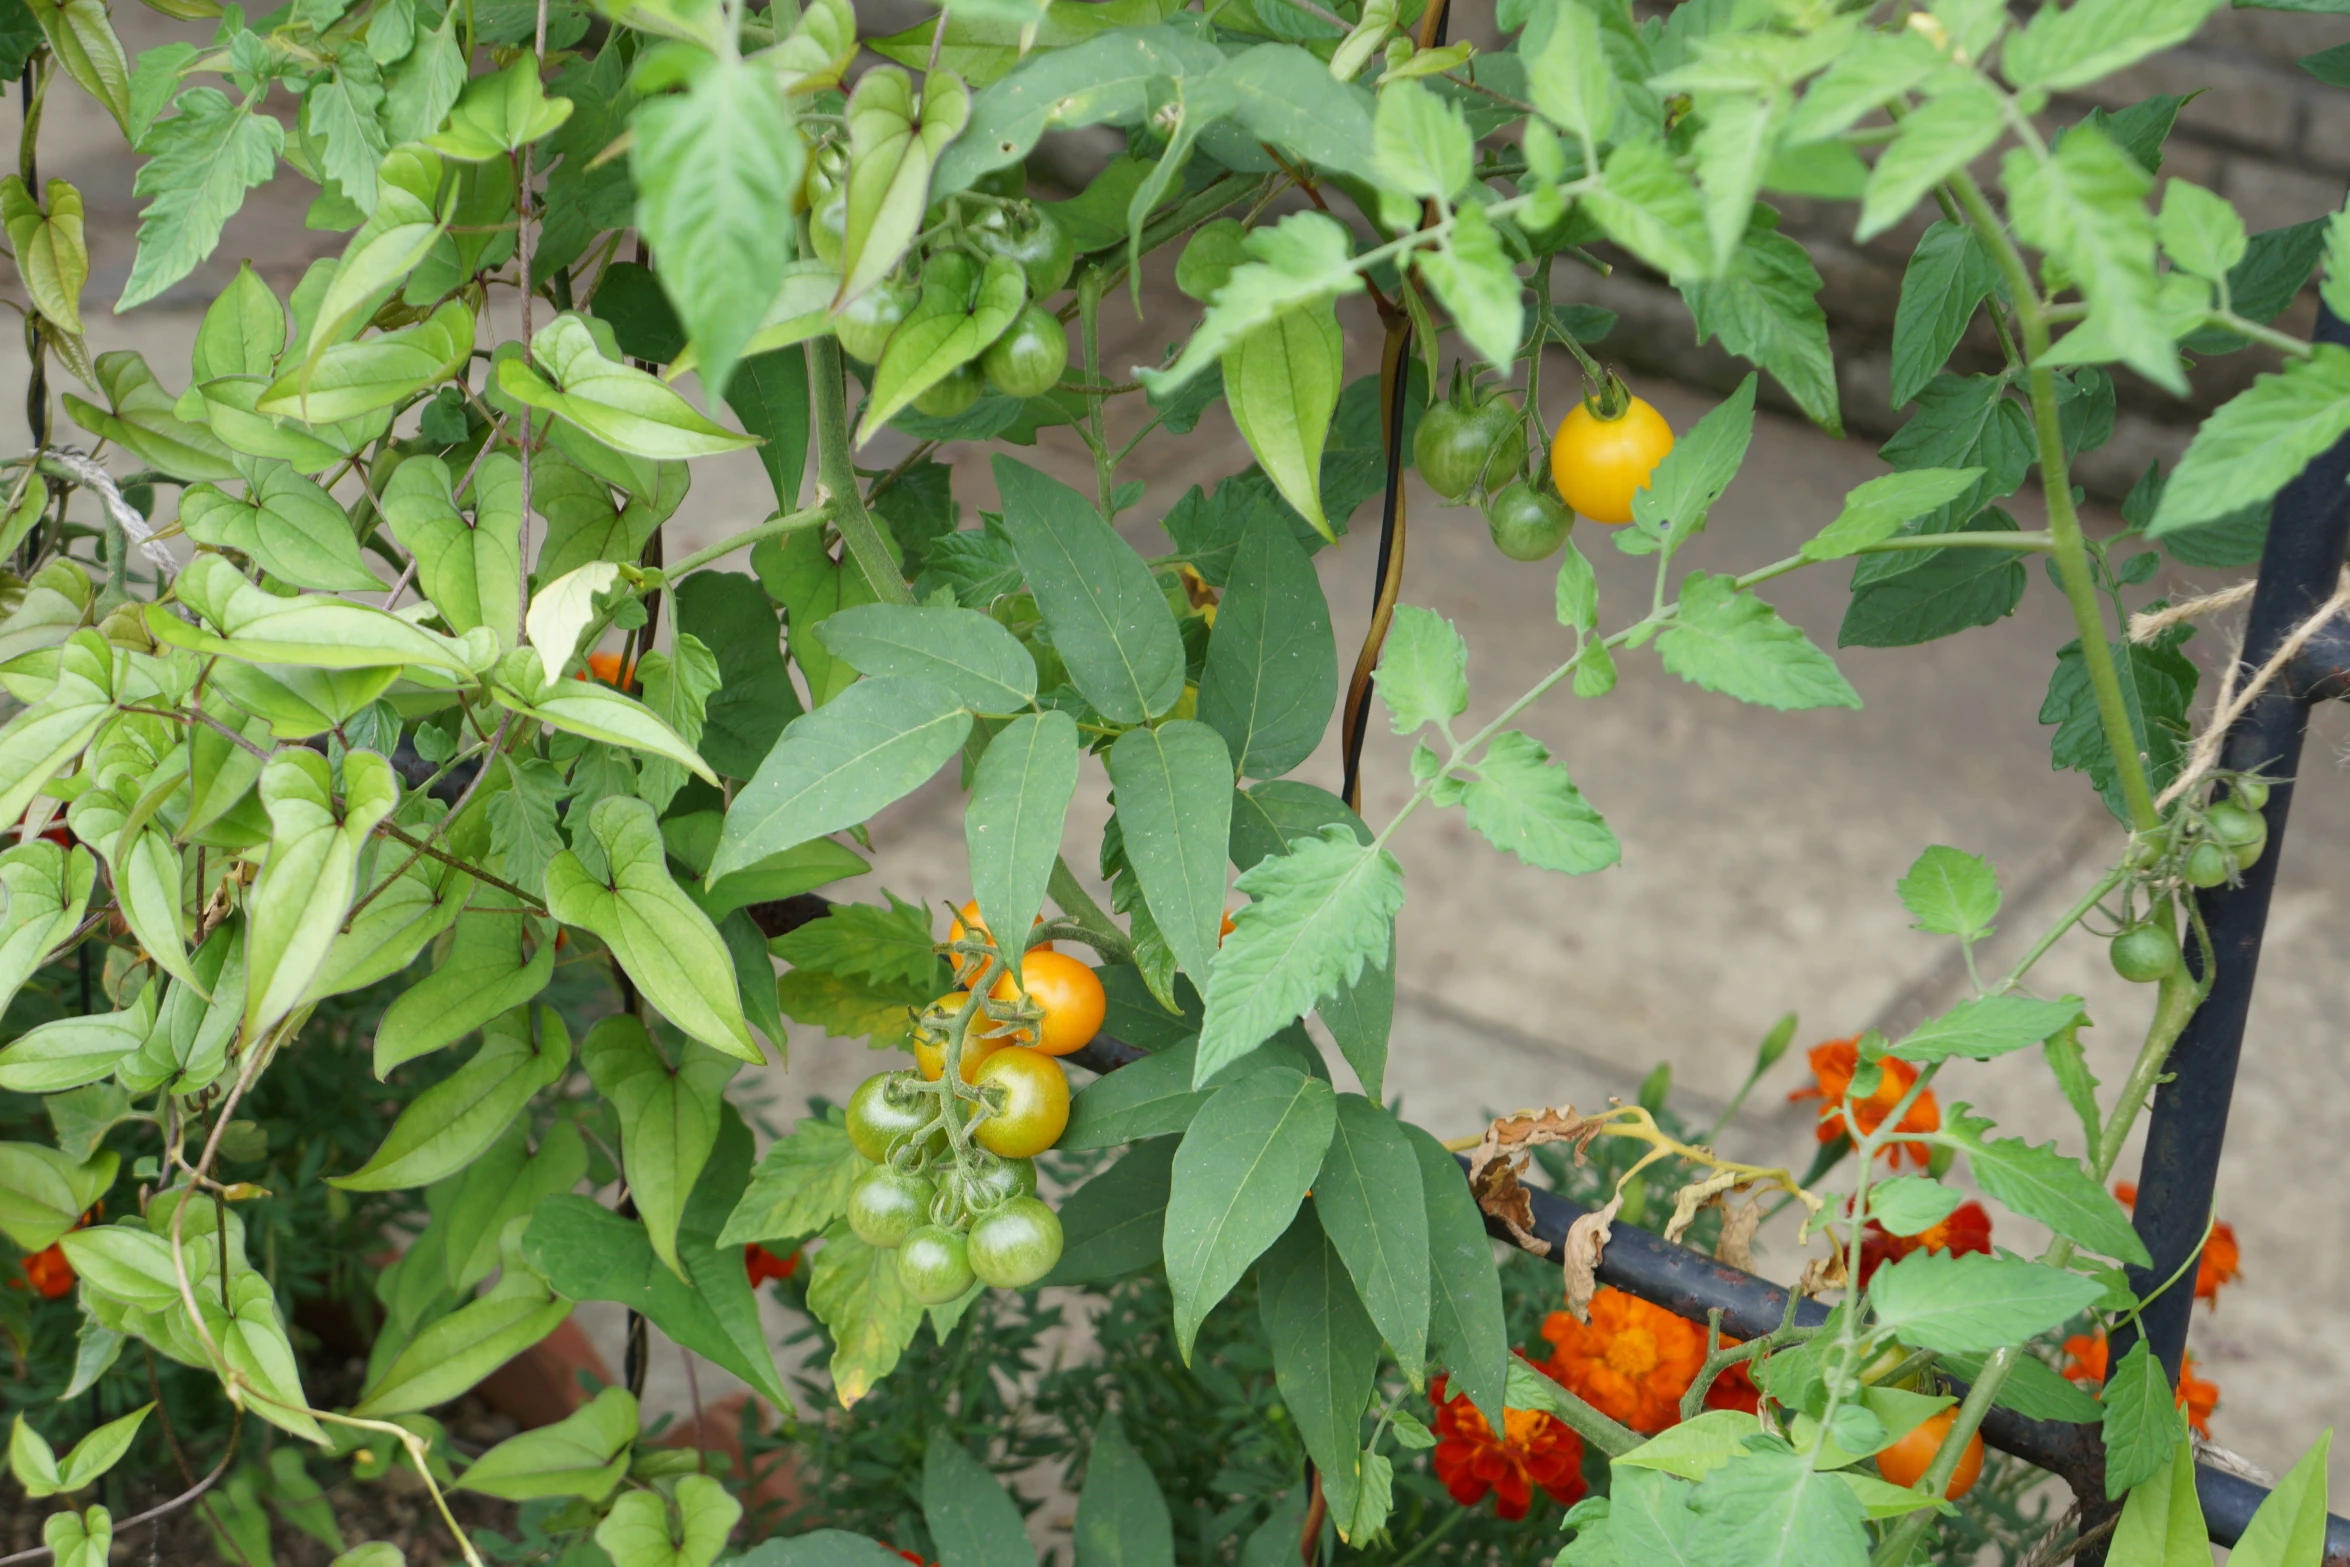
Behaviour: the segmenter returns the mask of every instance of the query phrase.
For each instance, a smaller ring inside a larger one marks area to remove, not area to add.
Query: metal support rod
[[[2152,1258],[2151,1266],[2129,1270],[2131,1288],[2143,1297],[2178,1272],[2201,1244],[2213,1209],[2216,1177],[2263,938],[2309,717],[2307,697],[2294,683],[2271,686],[2253,703],[2227,737],[2221,766],[2275,778],[2264,810],[2269,834],[2264,851],[2236,885],[2211,888],[2196,896],[2218,967],[2211,990],[2175,1045],[2152,1108],[2134,1212],[2134,1224]],[[2335,592],[2350,535],[2350,439],[2344,439],[2314,461],[2277,495],[2240,655],[2246,672],[2260,665]],[[2194,1294],[2183,1282],[2147,1305],[2137,1328],[2116,1331],[2109,1351],[2115,1363],[2141,1333],[2177,1386]],[[2350,346],[2350,327],[2321,305],[2315,341]]]

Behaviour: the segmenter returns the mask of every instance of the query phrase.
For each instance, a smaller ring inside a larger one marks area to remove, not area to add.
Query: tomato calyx
[[[1612,423],[1623,418],[1630,410],[1633,399],[1628,387],[1614,370],[1602,368],[1600,384],[1596,391],[1587,390],[1581,404],[1596,419],[1604,423]]]

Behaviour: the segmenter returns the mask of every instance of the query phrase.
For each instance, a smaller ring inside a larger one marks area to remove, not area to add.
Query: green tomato
[[[2180,950],[2175,936],[2168,930],[2157,924],[2142,924],[2122,930],[2111,940],[2110,957],[2114,969],[2121,977],[2134,983],[2150,983],[2162,980],[2175,971],[2180,960]]]
[[[925,416],[943,419],[954,418],[969,410],[983,394],[984,378],[976,365],[967,363],[958,367],[912,400],[914,409]]]
[[[867,364],[877,364],[895,330],[910,312],[918,296],[912,288],[887,279],[851,301],[834,317],[834,329],[844,353]]]
[[[1008,211],[996,210],[970,227],[971,238],[983,251],[1019,262],[1027,276],[1031,298],[1041,299],[1064,287],[1074,263],[1074,245],[1060,222],[1040,206],[1030,204]]]
[[[1062,1225],[1052,1209],[1034,1196],[1017,1196],[979,1218],[972,1227],[967,1249],[968,1265],[980,1281],[999,1288],[1022,1289],[1044,1278],[1059,1260],[1063,1247]]]
[[[935,1097],[916,1088],[918,1081],[911,1072],[877,1074],[865,1080],[853,1093],[846,1109],[847,1131],[856,1151],[878,1164],[887,1158],[894,1145],[932,1120]]]
[[[900,1282],[917,1301],[925,1305],[940,1305],[956,1300],[970,1289],[975,1280],[964,1236],[935,1225],[924,1225],[911,1232],[899,1246],[897,1264]]]
[[[2188,885],[2206,889],[2218,886],[2228,880],[2234,863],[2228,850],[2209,839],[2196,844],[2189,853],[2181,869],[2181,877]]]
[[[2205,817],[2207,829],[2214,840],[2231,849],[2266,843],[2267,829],[2264,817],[2231,800],[2212,805]]]
[[[936,1188],[928,1178],[883,1164],[862,1176],[852,1188],[847,1207],[847,1219],[853,1231],[870,1245],[884,1250],[897,1248],[913,1231],[927,1223]]]
[[[1450,401],[1429,409],[1422,419],[1413,440],[1414,463],[1431,489],[1448,502],[1458,503],[1474,489],[1502,488],[1518,477],[1526,452],[1522,421],[1516,408],[1505,398],[1497,397],[1481,403]]]
[[[980,1150],[972,1167],[948,1173],[944,1184],[957,1210],[965,1216],[978,1216],[1014,1198],[1034,1195],[1038,1183],[1032,1159],[1003,1159]]]
[[[2231,782],[2229,799],[2251,812],[2261,812],[2270,798],[2270,785],[2266,780],[2250,777],[2241,777]]]
[[[1485,515],[1493,542],[1504,555],[1518,562],[1537,562],[1557,552],[1574,525],[1574,515],[1560,502],[1520,480],[1511,482],[1488,505]]]
[[[1066,368],[1069,356],[1066,329],[1053,314],[1032,304],[1023,308],[1010,326],[984,351],[980,363],[987,379],[1006,395],[1019,398],[1037,397],[1055,388]]]

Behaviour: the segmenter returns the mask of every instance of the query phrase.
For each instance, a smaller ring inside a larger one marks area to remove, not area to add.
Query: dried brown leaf
[[[1597,1288],[1596,1272],[1605,1246],[1612,1235],[1612,1222],[1624,1202],[1620,1190],[1604,1207],[1580,1217],[1571,1224],[1563,1246],[1566,1308],[1578,1323],[1589,1323],[1589,1306]]]
[[[1551,1245],[1533,1234],[1534,1217],[1528,1191],[1518,1180],[1516,1167],[1505,1157],[1471,1173],[1471,1189],[1483,1212],[1502,1222],[1518,1245],[1537,1256],[1548,1257]]]
[[[1702,1179],[1685,1185],[1676,1194],[1674,1211],[1665,1231],[1667,1242],[1678,1244],[1699,1213],[1708,1205],[1718,1205],[1722,1195],[1740,1186],[1748,1177],[1737,1171],[1715,1171]]]
[[[1800,1294],[1814,1298],[1827,1291],[1847,1288],[1849,1284],[1849,1277],[1841,1248],[1832,1248],[1823,1256],[1815,1257],[1808,1263],[1798,1281],[1797,1289]]]
[[[1754,1272],[1752,1249],[1754,1238],[1764,1214],[1763,1202],[1757,1197],[1742,1203],[1724,1203],[1722,1228],[1717,1239],[1714,1255],[1717,1261],[1746,1272]]]

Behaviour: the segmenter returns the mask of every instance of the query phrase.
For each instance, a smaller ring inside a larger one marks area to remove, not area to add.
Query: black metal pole
[[[2216,965],[2211,990],[2172,1050],[2166,1079],[2154,1098],[2133,1221],[2152,1259],[2151,1267],[2130,1269],[2130,1286],[2143,1297],[2189,1264],[2207,1231],[2246,1021],[2308,721],[2310,692],[2295,682],[2277,682],[2260,695],[2228,734],[2221,765],[2275,779],[2264,810],[2269,834],[2264,852],[2234,886],[2219,886],[2196,895]],[[2350,439],[2344,439],[2316,460],[2277,495],[2245,634],[2239,680],[2264,663],[2334,593],[2350,540]],[[2135,1328],[2116,1331],[2109,1351],[2116,1361],[2141,1334],[2177,1386],[2194,1295],[2191,1271],[2146,1307]],[[2321,305],[2315,341],[2350,346],[2350,327]]]

